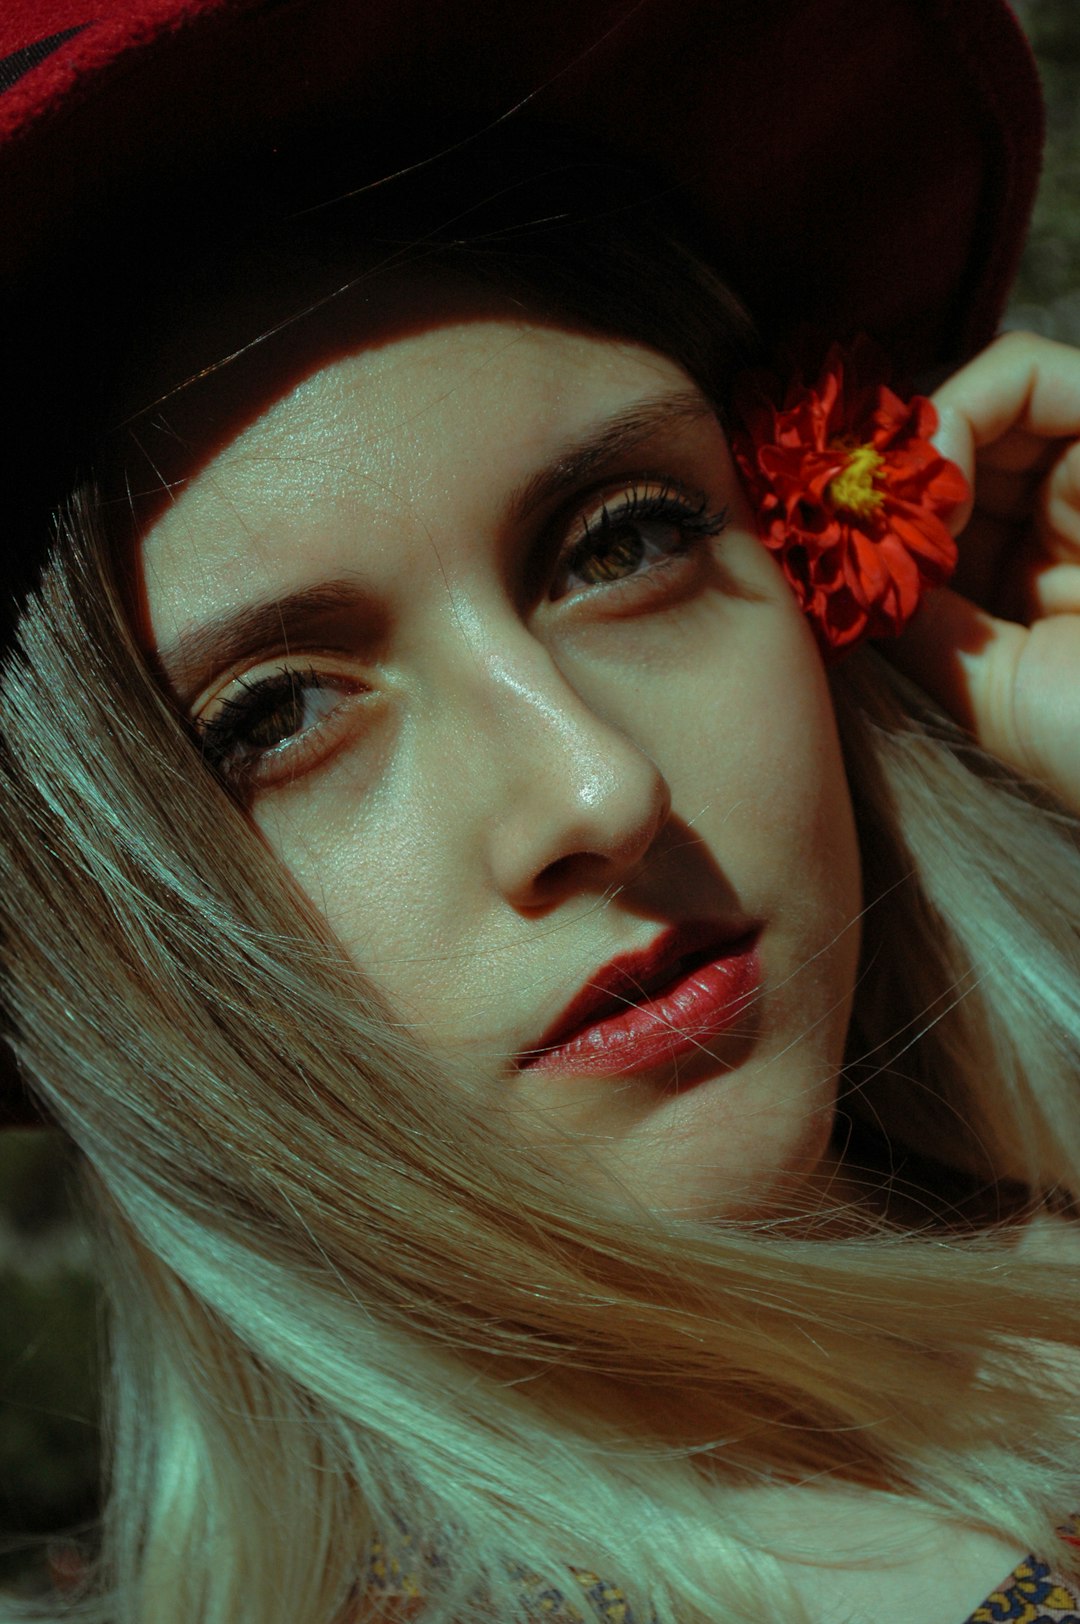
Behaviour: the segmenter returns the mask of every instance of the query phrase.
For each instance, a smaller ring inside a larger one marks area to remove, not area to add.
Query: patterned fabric
[[[994,1592],[970,1617],[966,1624],[1052,1624],[1080,1624],[1080,1587],[1067,1582],[1052,1571],[1048,1563],[1029,1558],[1018,1566],[1000,1590]]]
[[[1080,1586],[1054,1572],[1049,1563],[1029,1557],[1016,1568],[1000,1589],[992,1593],[964,1624],[1080,1624]],[[1062,1539],[1070,1545],[1080,1546],[1080,1515],[1070,1518],[1059,1530]]]
[[[963,1624],[1080,1624],[1080,1586],[1055,1572],[1049,1563],[1029,1557],[965,1620]],[[634,1613],[617,1586],[584,1569],[573,1570],[586,1589],[593,1615],[587,1620],[567,1602],[559,1590],[522,1568],[515,1573],[537,1624],[637,1624]],[[427,1547],[418,1546],[409,1531],[400,1529],[400,1555],[390,1555],[379,1539],[372,1541],[367,1569],[365,1594],[400,1603],[392,1609],[394,1618],[408,1619],[417,1613],[422,1595],[421,1568],[441,1565],[442,1559]],[[1080,1545],[1080,1516],[1072,1518],[1061,1530],[1062,1538],[1072,1545]]]
[[[396,1603],[392,1613],[395,1618],[408,1619],[418,1610],[422,1596],[422,1567],[441,1566],[441,1559],[430,1549],[418,1545],[411,1531],[399,1524],[394,1552],[390,1552],[382,1540],[376,1536],[371,1542],[364,1582],[357,1587],[362,1597],[391,1599]],[[362,1608],[357,1617],[363,1617]]]

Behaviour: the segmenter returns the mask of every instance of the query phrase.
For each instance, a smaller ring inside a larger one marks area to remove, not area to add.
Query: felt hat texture
[[[774,329],[799,319],[838,333],[869,330],[908,367],[961,359],[991,336],[1019,256],[1037,180],[1042,138],[1042,101],[1031,52],[1006,0],[564,0],[284,0],[9,0],[0,11],[0,297],[7,312],[17,311],[45,257],[70,253],[79,227],[144,184],[221,153],[273,143],[283,132],[329,116],[396,138],[410,157],[508,118],[539,118],[595,138],[671,180],[704,217],[737,287],[751,293],[758,323]]]

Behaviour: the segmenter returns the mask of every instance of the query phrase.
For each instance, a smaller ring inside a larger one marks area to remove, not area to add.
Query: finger
[[[1080,442],[1073,444],[1056,462],[1040,492],[1035,507],[1035,531],[1041,551],[1048,559],[1080,564]]]
[[[986,517],[980,496],[980,509],[966,533],[952,587],[982,605],[997,617],[1029,625],[1046,616],[1065,614],[1080,615],[1080,442],[1059,458],[1047,478],[1032,497],[1028,525],[1010,527],[999,520]]]
[[[1030,516],[1034,493],[1069,447],[1069,442],[1035,440],[1024,432],[1014,436],[1011,432],[997,445],[978,452],[975,457],[976,504],[981,512],[1012,523]],[[1004,448],[1007,454],[999,461],[997,453]]]
[[[1051,534],[1072,498],[1067,487],[1076,468],[1069,445],[1080,433],[1080,351],[1031,334],[1007,334],[947,380],[932,396],[940,423],[932,438],[939,452],[959,465],[971,487],[972,499],[949,515],[947,522],[953,535],[964,533],[954,584],[960,592],[986,604],[996,597],[995,587],[1016,537],[1008,528],[1026,519],[1041,502],[1039,486],[1049,474],[1057,503],[1053,519],[1045,506],[1035,516],[1040,546],[1050,560],[1061,554],[1051,543]],[[1071,535],[1072,521],[1068,519],[1062,534]],[[1067,473],[1058,471],[1068,456]]]
[[[1080,434],[1080,351],[1034,334],[1012,333],[1003,335],[946,381],[932,397],[941,418],[945,442],[953,435],[963,451],[965,439],[977,451],[1003,441],[1006,435],[1015,430],[1005,454],[1014,471],[1032,466],[1039,453],[1039,443],[1054,439],[1072,439]],[[939,444],[945,455],[953,454]]]
[[[1026,626],[1048,616],[1067,614],[1080,616],[1080,553],[1076,562],[1054,562],[1043,549],[1039,537],[1033,531],[1006,550],[992,593],[976,599],[993,617]],[[970,596],[953,578],[952,589]]]
[[[881,653],[928,692],[988,751],[1024,778],[1042,783],[1074,810],[1080,811],[1080,687],[1075,678],[1080,665],[1080,618],[1059,614],[1028,628],[995,618],[948,588],[939,588],[928,595],[901,638],[878,644]]]
[[[1073,443],[1064,455],[1056,451],[1057,458],[1043,482],[1033,488],[1030,477],[1019,484],[1024,496],[1012,506],[1000,486],[995,486],[980,467],[978,474],[978,506],[962,534],[952,586],[958,593],[980,604],[996,617],[1027,624],[1047,614],[1080,612],[1077,583],[1080,578],[1080,443]]]
[[[994,479],[1014,482],[1037,473],[1040,463],[1048,464],[1057,453],[1055,448],[1061,443],[1055,438],[1039,436],[1020,426],[1012,426],[997,440],[976,450],[976,466]]]
[[[1048,616],[1067,614],[1080,616],[1080,565],[1058,564],[1037,571],[1021,585],[1023,618],[1029,624]]]
[[[881,652],[936,699],[965,729],[978,736],[981,720],[987,711],[996,717],[1001,705],[987,691],[985,658],[987,650],[997,647],[997,672],[1015,668],[1025,628],[995,618],[947,587],[929,592],[900,638],[877,644]]]
[[[1049,785],[1058,797],[1075,811],[1080,812],[1080,683],[1076,682],[1080,664],[1080,618],[1073,615],[1058,615],[1038,621],[1028,632],[1018,660],[1011,719],[1015,749],[1001,759],[1026,765],[1030,776]]]

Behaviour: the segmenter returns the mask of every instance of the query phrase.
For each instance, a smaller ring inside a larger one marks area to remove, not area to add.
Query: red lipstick
[[[748,927],[735,937],[713,921],[688,922],[664,933],[647,949],[617,958],[597,972],[531,1049],[519,1058],[519,1068],[587,1075],[617,1074],[645,1069],[693,1054],[737,1023],[761,987],[762,976],[757,947],[759,927]]]

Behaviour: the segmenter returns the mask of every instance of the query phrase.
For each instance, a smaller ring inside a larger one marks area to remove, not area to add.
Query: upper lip
[[[589,1025],[657,996],[678,974],[682,976],[698,965],[708,963],[750,936],[757,927],[748,922],[728,927],[715,920],[687,921],[665,930],[646,948],[618,956],[596,971],[540,1038],[518,1057],[524,1066],[539,1053],[560,1046]]]

